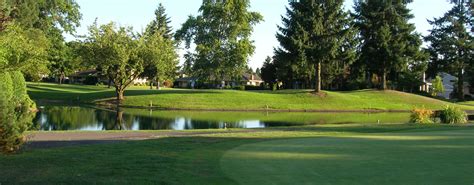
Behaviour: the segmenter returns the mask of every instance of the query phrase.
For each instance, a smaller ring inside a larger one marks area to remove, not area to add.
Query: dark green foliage
[[[30,100],[26,92],[26,87],[24,79],[22,75],[18,70],[14,72],[6,72],[0,73],[0,95],[0,152],[5,153],[11,153],[18,150],[26,140],[25,136],[23,134],[31,125],[34,115],[31,111],[35,109],[35,104]]]
[[[280,47],[275,50],[275,62],[277,70],[278,78],[285,82],[286,87],[290,87],[297,82],[303,82],[303,86],[310,87],[314,81],[316,91],[320,91],[322,85],[329,87],[334,84],[341,85],[344,77],[349,65],[355,58],[355,42],[354,38],[356,33],[351,24],[351,19],[348,13],[343,10],[343,0],[328,1],[302,0],[298,2],[291,2],[290,6],[287,10],[287,16],[282,18],[283,25],[277,34],[277,38],[280,43]]]
[[[272,87],[275,82],[276,84],[277,78],[277,73],[275,64],[271,57],[267,57],[265,60],[261,69],[261,77],[263,81],[271,87]]]
[[[474,21],[472,16],[473,10],[469,6],[471,2],[462,0],[458,1],[454,1],[454,7],[443,16],[439,18],[429,21],[433,28],[430,30],[431,34],[424,38],[429,44],[428,50],[430,54],[431,59],[429,71],[431,76],[437,75],[437,73],[443,71],[455,75],[458,79],[457,87],[463,87],[465,80],[465,72],[472,75],[474,50],[473,34],[472,30]],[[458,88],[457,95],[458,99],[463,100],[464,96],[463,88]]]
[[[73,33],[76,27],[79,26],[79,22],[82,16],[79,11],[79,5],[73,0],[38,0],[32,1],[4,0],[5,7],[9,9],[8,14],[11,19],[16,21],[22,26],[26,28],[34,28],[39,29],[45,32],[53,27],[58,28],[69,33]]]
[[[166,10],[162,4],[160,3],[158,7],[155,11],[155,19],[147,26],[146,30],[146,34],[151,35],[157,34],[161,35],[167,39],[171,39],[173,37],[172,28],[173,27],[169,26],[171,22],[169,17],[167,16],[166,11]]]
[[[415,32],[415,25],[408,22],[413,16],[407,6],[412,1],[400,0],[387,1],[373,0],[358,0],[355,6],[355,14],[356,24],[360,31],[360,36],[362,40],[360,47],[361,56],[354,67],[359,74],[364,77],[367,81],[372,82],[372,74],[377,75],[376,84],[373,85],[383,89],[387,89],[388,85],[387,81],[397,81],[400,73],[405,72],[408,74],[419,68],[411,69],[410,66],[417,65],[426,61],[426,55],[419,49],[422,43],[419,34]],[[403,78],[412,78],[405,75]],[[421,75],[417,78],[421,79]]]

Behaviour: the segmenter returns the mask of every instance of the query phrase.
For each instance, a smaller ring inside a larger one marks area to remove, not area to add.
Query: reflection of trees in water
[[[41,110],[41,112],[37,113],[37,117],[35,119],[35,127],[36,127],[42,130],[75,130],[87,127],[97,127],[97,123],[96,118],[94,112],[96,111],[93,109],[81,107],[56,106],[55,106],[46,107]]]
[[[133,125],[134,119],[134,117],[130,115],[124,114],[124,112],[120,109],[116,109],[115,111],[97,110],[96,111],[97,123],[99,123],[102,125],[102,129],[105,130],[131,130]]]
[[[161,118],[142,116],[135,116],[137,121],[139,124],[139,130],[168,130],[173,129],[173,127],[175,124],[176,123],[174,119],[166,118]]]
[[[245,124],[241,122],[233,122],[215,121],[211,121],[193,120],[188,118],[185,122],[184,129],[210,129],[229,128],[245,128]]]
[[[43,130],[78,130],[82,129],[103,130],[129,130],[133,129],[144,130],[172,130],[201,129],[212,129],[233,128],[262,127],[285,126],[290,126],[295,125],[295,123],[272,121],[266,121],[262,122],[257,119],[253,121],[244,121],[246,120],[228,122],[216,120],[196,119],[187,116],[183,116],[178,113],[168,112],[173,115],[158,116],[151,114],[141,114],[142,112],[135,113],[130,113],[122,109],[111,110],[82,107],[52,106],[46,106],[39,115],[35,118],[35,122]]]

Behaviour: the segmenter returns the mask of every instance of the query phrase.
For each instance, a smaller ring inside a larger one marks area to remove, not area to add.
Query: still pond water
[[[177,130],[200,129],[237,128],[260,128],[282,126],[296,126],[318,124],[368,123],[406,123],[409,119],[409,113],[375,113],[371,114],[365,113],[300,113],[274,112],[270,113],[264,112],[207,112],[185,111],[163,111],[139,109],[129,109],[111,110],[99,108],[76,106],[39,106],[40,110],[37,115],[34,121],[34,130],[52,131],[55,130],[86,130],[90,131],[111,130]]]

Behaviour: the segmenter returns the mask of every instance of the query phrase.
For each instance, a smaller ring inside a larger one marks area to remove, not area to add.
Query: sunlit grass
[[[457,131],[423,132],[421,137],[417,133],[363,134],[341,135],[324,136],[315,138],[291,139],[284,139],[247,144],[237,147],[226,152],[221,159],[221,167],[226,174],[239,184],[257,184],[261,185],[268,184],[469,184],[473,181],[471,173],[474,168],[474,163],[470,158],[474,153],[474,131]]]
[[[416,107],[423,107],[431,109],[440,109],[447,105],[457,106],[463,109],[474,109],[474,106],[462,105],[457,105],[452,103],[407,93],[391,91],[364,90],[344,92],[336,92],[326,91],[327,95],[323,97],[312,94],[310,90],[283,90],[274,92],[270,91],[247,91],[225,90],[189,90],[177,89],[151,90],[147,87],[130,87],[125,93],[125,100],[121,105],[136,107],[149,107],[151,104],[154,108],[175,109],[200,109],[223,110],[304,110],[334,111],[355,110],[361,111],[368,110],[411,110]],[[104,86],[62,85],[42,83],[28,83],[29,95],[35,100],[44,101],[56,101],[82,103],[98,103],[115,98],[115,93],[112,88],[109,89]]]
[[[469,184],[472,180],[474,145],[474,127],[449,125],[365,124],[353,124],[351,125],[322,125],[267,129],[256,129],[251,132],[228,133],[229,130],[221,130],[212,134],[186,137],[164,137],[152,140],[46,149],[28,149],[19,154],[10,156],[0,156],[0,183],[5,184],[227,184],[380,184]]]

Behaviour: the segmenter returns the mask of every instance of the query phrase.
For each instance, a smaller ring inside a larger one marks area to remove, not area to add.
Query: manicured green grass
[[[465,101],[467,102],[462,102],[458,104],[469,106],[474,106],[474,101]]]
[[[271,91],[246,91],[224,90],[187,90],[179,89],[149,90],[148,87],[131,87],[125,92],[126,99],[123,103],[124,106],[147,107],[151,104],[155,107],[169,109],[202,109],[225,110],[264,110],[268,109],[285,110],[410,110],[416,107],[424,107],[432,109],[440,109],[447,105],[454,105],[466,109],[472,110],[474,107],[466,105],[457,105],[447,102],[412,94],[395,91],[387,91],[365,90],[345,92],[327,92],[325,97],[316,96],[308,90],[285,90],[273,92]],[[101,102],[108,99],[113,99],[115,95],[113,88],[109,89],[103,86],[66,85],[62,85],[43,83],[29,83],[28,88],[30,96],[35,100],[39,101],[44,100],[51,102],[57,101],[62,102],[77,102],[84,103]]]
[[[267,129],[249,133],[223,133],[191,137],[165,138],[143,141],[60,148],[27,150],[17,155],[0,156],[0,184],[227,184],[385,184],[472,184],[474,180],[472,173],[474,166],[472,159],[474,152],[474,127],[434,125],[421,126],[415,125],[321,125],[317,126]]]

